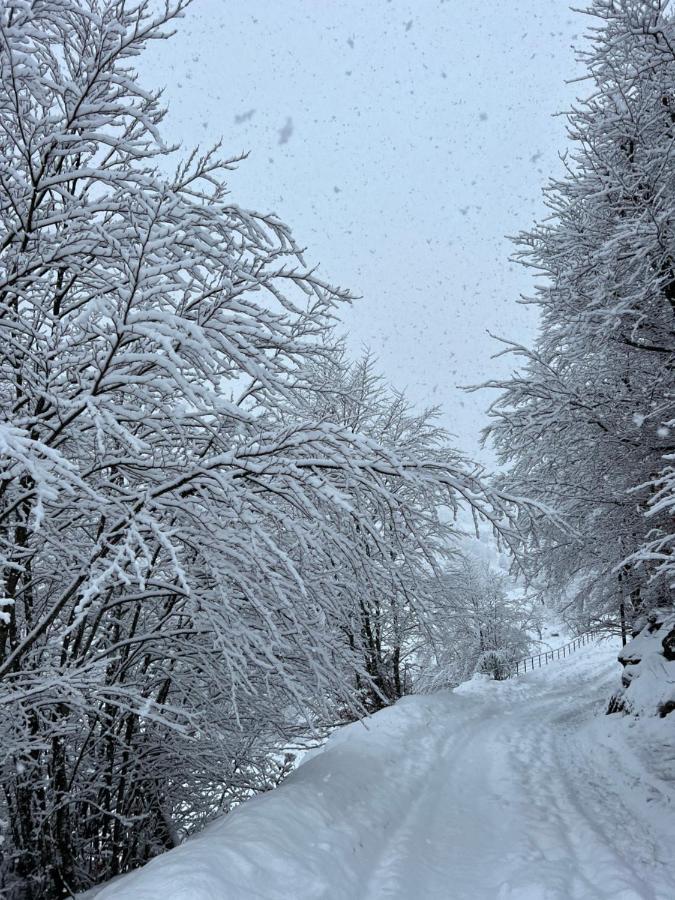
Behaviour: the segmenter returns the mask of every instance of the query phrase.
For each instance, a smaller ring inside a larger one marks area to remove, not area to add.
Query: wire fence
[[[514,677],[520,674],[545,666],[554,661],[565,658],[583,646],[590,643],[597,636],[597,632],[591,631],[579,636],[559,648],[544,651],[524,658],[516,662],[508,677]]]

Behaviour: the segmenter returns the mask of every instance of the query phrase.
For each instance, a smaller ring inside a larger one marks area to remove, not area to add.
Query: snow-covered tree
[[[531,642],[529,632],[535,622],[532,603],[515,580],[483,558],[477,556],[469,543],[461,546],[460,556],[448,565],[442,575],[433,585],[433,613],[429,618],[428,638],[421,646],[417,661],[418,674],[416,680],[419,689],[426,690],[457,685],[479,672],[500,680],[509,676],[518,660],[528,654]]]
[[[534,348],[510,345],[523,367],[511,379],[491,384],[502,391],[491,409],[495,420],[490,432],[507,470],[508,488],[540,501],[543,508],[532,517],[533,506],[523,511],[522,523],[530,532],[529,567],[548,591],[573,589],[573,615],[580,623],[631,624],[643,609],[672,602],[673,530],[673,439],[675,416],[675,174],[675,24],[663,0],[596,0],[587,11],[594,24],[581,58],[589,71],[585,97],[569,114],[570,151],[565,178],[551,184],[545,194],[552,216],[520,238],[519,259],[543,278],[533,299],[541,313],[540,335]]]
[[[46,898],[74,892],[134,866],[181,839],[182,830],[219,809],[219,795],[244,773],[265,769],[264,748],[311,715],[334,716],[336,704],[354,704],[354,672],[370,685],[376,677],[346,638],[362,615],[359,590],[372,584],[371,598],[405,582],[400,562],[427,554],[434,503],[466,500],[498,525],[505,512],[500,497],[485,498],[471,468],[399,433],[374,426],[374,436],[358,434],[359,422],[296,410],[313,365],[332,354],[326,339],[337,306],[349,297],[308,270],[288,228],[275,217],[244,210],[230,200],[224,178],[234,163],[214,150],[189,155],[168,175],[172,150],[162,143],[160,95],[141,87],[132,64],[148,40],[164,37],[187,0],[160,7],[144,0],[6,0],[0,9],[0,763],[2,828],[0,888],[7,897]]]
[[[356,686],[371,710],[399,697],[412,685],[406,673],[408,656],[427,638],[430,618],[436,613],[437,580],[445,563],[456,554],[457,531],[451,513],[457,510],[456,503],[443,497],[443,484],[389,476],[384,483],[389,494],[396,500],[396,506],[373,508],[370,521],[377,534],[363,534],[359,522],[344,520],[334,523],[348,541],[362,546],[364,567],[351,573],[349,590],[355,592],[356,604],[346,638],[370,677],[367,683],[357,671]],[[297,391],[290,415],[329,420],[368,435],[381,446],[402,457],[433,462],[440,470],[464,472],[467,485],[479,486],[480,469],[451,447],[449,435],[437,422],[437,409],[415,411],[404,395],[386,386],[376,371],[373,359],[368,354],[350,364],[343,347],[337,345],[332,357],[312,366],[306,374],[310,389]],[[378,542],[394,537],[396,545],[385,557],[378,550]],[[348,477],[340,487],[348,495],[351,490]]]

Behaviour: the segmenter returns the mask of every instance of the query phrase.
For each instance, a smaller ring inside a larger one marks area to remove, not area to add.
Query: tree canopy
[[[590,42],[580,56],[588,71],[584,95],[568,116],[572,149],[565,159],[566,175],[545,190],[551,216],[519,238],[518,259],[542,278],[532,299],[542,314],[539,337],[532,348],[509,343],[522,368],[510,379],[490,384],[501,392],[491,408],[494,423],[488,430],[507,469],[503,484],[555,511],[556,517],[524,508],[522,523],[529,532],[526,563],[548,592],[566,593],[562,600],[580,624],[635,622],[648,607],[670,602],[673,570],[673,430],[675,426],[675,272],[674,241],[675,163],[672,152],[675,131],[675,26],[666,4],[657,0],[596,0],[587,11],[591,19]]]

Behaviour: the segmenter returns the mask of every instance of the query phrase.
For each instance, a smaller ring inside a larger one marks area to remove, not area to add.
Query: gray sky
[[[226,153],[251,152],[230,180],[233,201],[281,215],[327,278],[364,297],[342,316],[354,353],[369,345],[387,379],[418,404],[439,404],[445,425],[457,436],[457,445],[474,456],[489,394],[463,394],[456,386],[507,374],[513,363],[490,358],[497,349],[487,330],[527,342],[536,327],[534,311],[515,302],[531,283],[529,274],[509,262],[510,245],[504,236],[526,228],[545,212],[539,191],[548,177],[562,171],[557,153],[565,148],[564,120],[552,114],[569,106],[580,87],[564,83],[577,73],[571,45],[585,29],[584,17],[570,11],[566,0],[276,0],[196,0],[172,41],[154,46],[141,64],[145,83],[165,86],[169,113],[164,134],[187,145],[210,144],[222,136]]]

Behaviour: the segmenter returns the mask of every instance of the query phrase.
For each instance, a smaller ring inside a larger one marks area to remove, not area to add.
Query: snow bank
[[[437,721],[438,699],[419,697],[404,699],[363,722],[345,726],[333,734],[322,751],[305,760],[276,790],[246,802],[227,816],[211,824],[200,835],[150,862],[145,867],[86,895],[97,900],[222,900],[226,897],[279,899],[328,897],[349,900],[356,897],[389,827],[410,803],[413,787],[424,775],[424,765],[444,724]]]

